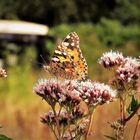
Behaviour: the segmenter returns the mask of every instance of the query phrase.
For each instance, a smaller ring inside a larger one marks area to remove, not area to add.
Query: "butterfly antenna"
[[[40,55],[41,58],[46,65],[47,63],[45,59],[44,59],[42,55]]]
[[[35,61],[33,63],[33,59],[30,59],[30,62],[33,64],[41,65],[42,67],[43,64],[39,62]]]

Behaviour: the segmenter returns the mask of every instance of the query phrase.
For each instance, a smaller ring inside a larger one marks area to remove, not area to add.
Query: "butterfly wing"
[[[67,55],[68,53],[69,57],[74,64],[75,74],[75,79],[80,79],[78,80],[86,79],[86,78],[88,74],[88,67],[85,59],[82,54],[81,50],[79,46],[79,39],[78,35],[74,32],[71,33],[66,37],[62,43],[62,45],[67,45],[66,51],[67,49]]]
[[[65,38],[60,45],[58,45],[51,59],[51,61],[49,67],[47,67],[47,70],[52,74],[56,76],[58,76],[62,77],[66,79],[77,79],[81,80],[86,78],[87,74],[87,66],[85,58],[83,56],[81,51],[79,47],[79,39],[78,35],[74,32],[73,32],[69,34]]]

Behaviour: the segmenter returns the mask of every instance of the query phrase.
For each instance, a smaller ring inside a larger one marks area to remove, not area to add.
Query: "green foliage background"
[[[71,0],[72,1],[64,0],[38,0],[30,1],[26,2],[25,0],[1,0],[0,3],[0,18],[7,19],[17,19],[24,20],[33,21],[50,25],[51,26],[57,25],[61,23],[67,23],[88,22],[97,23],[99,22],[101,18],[107,18],[119,20],[122,23],[126,25],[127,24],[139,24],[140,22],[140,1],[138,0],[105,0],[107,1],[101,0]]]

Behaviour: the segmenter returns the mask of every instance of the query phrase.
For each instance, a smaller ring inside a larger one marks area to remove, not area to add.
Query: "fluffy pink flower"
[[[67,107],[69,106],[70,108],[74,107],[79,104],[82,100],[88,104],[94,106],[108,102],[112,102],[116,95],[116,92],[107,85],[96,82],[90,81],[91,80],[83,81],[79,81],[73,80],[61,81],[52,79],[50,80],[40,80],[33,89],[35,92],[37,94],[47,101],[50,105],[55,105],[56,101],[57,102],[62,106]]]
[[[108,52],[104,53],[100,59],[99,58],[98,63],[102,65],[106,68],[110,68],[115,66],[119,66],[124,62],[124,58],[122,54],[123,53],[117,52],[109,51],[111,52]]]
[[[39,80],[37,84],[33,87],[33,91],[38,95],[40,96],[48,102],[48,104],[53,105],[55,105],[59,100],[59,99],[63,98],[60,96],[64,95],[64,89],[61,83],[61,82],[56,79],[50,79],[48,80],[43,79]]]
[[[137,80],[140,75],[140,59],[133,58],[129,57],[126,57],[125,60],[124,64],[119,67],[118,66],[117,73],[118,79],[123,80],[121,81],[129,82],[133,80]]]
[[[87,81],[81,82],[79,86],[79,89],[81,93],[81,95],[80,95],[83,100],[90,106],[95,106],[100,105],[104,103],[113,101],[115,98],[117,94],[115,90],[114,90],[109,86],[102,83],[94,82],[93,82],[89,80]]]

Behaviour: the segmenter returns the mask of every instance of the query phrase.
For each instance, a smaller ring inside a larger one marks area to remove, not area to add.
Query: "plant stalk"
[[[90,132],[92,124],[93,118],[93,111],[91,114],[90,112],[89,121],[87,132],[85,138],[85,140],[88,140],[88,136]]]
[[[139,114],[138,118],[134,132],[132,140],[135,140],[136,139],[136,135],[139,123],[140,123],[140,116]]]

